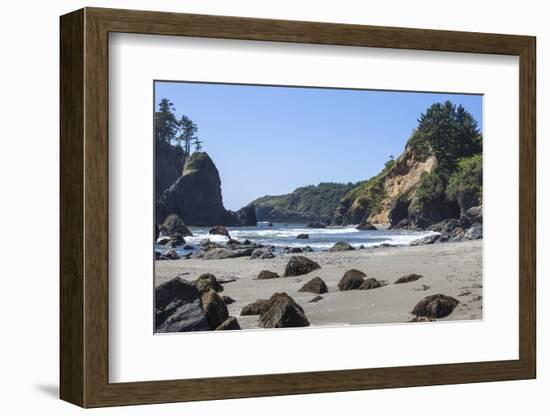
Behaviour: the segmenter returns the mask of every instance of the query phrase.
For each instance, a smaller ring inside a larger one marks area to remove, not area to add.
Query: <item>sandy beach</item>
[[[417,303],[426,296],[439,293],[457,298],[460,302],[453,312],[441,320],[463,320],[482,319],[482,239],[453,243],[379,248],[341,252],[316,252],[303,254],[320,264],[321,268],[297,277],[286,277],[264,280],[255,280],[261,270],[268,270],[283,275],[284,268],[292,254],[279,255],[271,259],[252,259],[245,257],[220,260],[185,259],[155,262],[155,286],[178,276],[190,281],[205,273],[212,273],[219,279],[237,279],[224,284],[223,294],[235,299],[235,303],[228,305],[230,315],[236,316],[242,329],[257,328],[258,316],[239,316],[242,308],[258,299],[267,299],[277,292],[287,292],[303,309],[312,326],[395,323],[407,322],[414,317],[410,312]],[[387,281],[387,285],[376,289],[339,291],[337,284],[345,272],[351,269],[357,269],[378,280]],[[317,302],[309,302],[316,294],[298,292],[302,285],[317,275],[326,282],[329,292],[321,295],[323,299]],[[393,284],[400,277],[414,272],[423,276],[419,280],[402,284]]]

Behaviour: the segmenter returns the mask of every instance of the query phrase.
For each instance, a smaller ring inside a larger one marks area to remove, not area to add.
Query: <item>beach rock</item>
[[[431,287],[429,285],[423,284],[419,287],[417,287],[412,290],[419,291],[425,291],[430,289]]]
[[[483,224],[483,208],[480,204],[480,206],[471,207],[465,212],[461,215],[460,220],[464,228],[468,228],[475,224]]]
[[[245,257],[250,256],[254,250],[253,248],[236,249],[220,248],[215,248],[217,249],[212,249],[206,252],[201,258],[204,260],[227,259],[230,258]]]
[[[345,272],[343,276],[340,280],[337,286],[340,291],[359,289],[365,281],[366,274],[361,271],[354,269],[352,269]]]
[[[429,230],[441,233],[452,233],[456,228],[461,227],[461,222],[457,219],[453,218],[449,218],[444,220],[429,227]]]
[[[349,251],[354,250],[354,247],[352,246],[347,242],[341,241],[339,241],[333,245],[333,246],[328,250],[332,252],[343,251]]]
[[[319,264],[312,260],[306,257],[302,256],[292,256],[287,264],[285,268],[284,277],[293,276],[297,276],[309,273],[314,270],[321,268]]]
[[[200,244],[202,250],[207,251],[214,249],[223,248],[225,248],[226,247],[218,243],[210,241],[211,240],[202,240]]]
[[[482,226],[479,224],[475,224],[466,231],[463,237],[463,240],[472,240],[481,239],[482,237]]]
[[[296,239],[309,239],[309,234],[303,233],[296,235]]]
[[[263,270],[258,274],[257,279],[258,280],[263,280],[277,278],[281,277],[277,274],[277,273],[266,270]]]
[[[283,253],[290,253],[294,254],[303,253],[304,251],[302,248],[298,247],[288,247],[288,246],[283,248]]]
[[[408,274],[401,277],[397,279],[394,283],[395,284],[400,284],[412,282],[417,280],[423,277],[422,275],[411,273],[413,274]]]
[[[236,317],[232,316],[228,317],[223,323],[216,328],[216,330],[240,330],[241,328]]]
[[[170,248],[162,254],[161,259],[170,260],[176,260],[180,258],[180,257],[174,248]]]
[[[299,292],[307,292],[319,294],[326,293],[328,292],[328,288],[325,282],[319,277],[315,277],[309,281],[302,286],[298,291]]]
[[[252,243],[250,240],[246,239],[241,243],[244,245],[251,245]]]
[[[449,236],[448,242],[452,242],[462,241],[465,233],[465,231],[462,227],[459,227],[455,228]]]
[[[271,249],[265,248],[263,249],[254,249],[250,256],[251,259],[267,259],[274,258],[275,256]]]
[[[161,236],[156,240],[156,244],[159,245],[165,245],[169,243],[171,239],[171,237],[169,236]]]
[[[169,242],[169,244],[173,247],[183,246],[185,243],[185,241],[182,235],[180,234],[176,234],[172,236]]]
[[[378,288],[383,286],[382,282],[374,278],[369,278],[364,280],[358,288],[360,290],[366,290]]]
[[[377,230],[376,226],[367,221],[365,221],[355,227],[358,230]]]
[[[214,227],[209,230],[209,234],[212,235],[221,235],[230,238],[230,235],[228,231],[225,226],[223,226],[219,225]]]
[[[267,302],[263,308],[259,318],[258,326],[265,328],[305,327],[310,325],[302,307],[297,304],[292,298],[285,293],[275,293]]]
[[[194,284],[201,293],[205,293],[212,289],[217,292],[222,292],[224,289],[222,285],[218,281],[214,275],[210,273],[206,273],[199,276],[194,282]]]
[[[412,246],[415,246],[431,244],[435,243],[440,237],[440,234],[434,234],[415,240],[409,244]]]
[[[203,309],[206,315],[207,319],[210,329],[215,329],[222,324],[229,317],[228,310],[226,305],[218,294],[217,294],[215,290],[211,289],[209,291],[202,294],[202,299]]]
[[[442,318],[450,315],[458,304],[460,302],[452,297],[441,294],[436,294],[434,295],[428,296],[421,300],[413,309],[412,314],[420,317],[435,318]]]
[[[310,246],[307,246],[303,247],[303,252],[312,252],[314,251]]]
[[[365,245],[364,244],[360,244],[362,245],[359,245],[358,249],[361,250],[365,249]]]
[[[317,296],[316,296],[309,300],[308,303],[315,303],[325,298],[319,295]]]
[[[241,316],[258,315],[262,312],[264,306],[267,304],[268,300],[266,299],[259,299],[254,302],[247,305],[242,309],[240,314]]]
[[[324,223],[318,222],[311,222],[306,225],[307,228],[317,228],[322,229],[327,227]]]
[[[193,236],[192,232],[188,228],[182,219],[176,214],[169,214],[165,219],[159,227],[159,232],[164,235],[172,236],[173,235],[178,234],[182,236]]]
[[[221,297],[222,301],[227,305],[232,304],[236,302],[233,298],[232,298],[228,296],[224,295],[222,296]]]
[[[202,331],[210,329],[202,304],[201,294],[194,284],[181,278],[177,277],[170,280],[162,284],[155,288],[155,326],[157,332],[171,332]]]

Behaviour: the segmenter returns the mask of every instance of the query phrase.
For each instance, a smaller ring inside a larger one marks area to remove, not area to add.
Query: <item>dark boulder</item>
[[[411,273],[413,274],[408,274],[401,277],[397,279],[394,283],[395,284],[400,284],[412,282],[417,280],[423,277],[422,275]]]
[[[262,312],[264,306],[267,304],[268,300],[266,299],[259,299],[254,302],[247,305],[242,309],[240,314],[241,316],[258,315]]]
[[[281,277],[277,274],[277,273],[266,270],[263,270],[258,274],[257,279],[258,280],[263,280],[277,278]]]
[[[332,252],[343,251],[349,251],[354,250],[354,247],[352,246],[347,242],[341,241],[339,241],[333,245],[333,246],[328,250]]]
[[[209,230],[209,234],[212,235],[221,235],[230,238],[229,232],[228,231],[225,226],[223,226],[219,225],[214,227]]]
[[[181,236],[193,236],[192,232],[188,228],[181,218],[176,214],[171,214],[166,217],[164,221],[159,227],[160,234],[170,236],[178,234]]]
[[[483,208],[480,204],[480,206],[471,207],[465,212],[461,215],[460,220],[463,224],[463,228],[468,228],[475,224],[483,224]]]
[[[311,222],[306,225],[307,228],[315,228],[322,229],[327,227],[324,223],[318,222]]]
[[[293,276],[297,276],[309,273],[322,267],[319,264],[312,260],[306,257],[302,256],[292,256],[288,262],[285,268],[284,277]]]
[[[441,233],[451,233],[457,228],[461,227],[461,222],[457,219],[453,218],[449,218],[440,222],[429,227],[429,230]]]
[[[377,230],[376,226],[367,221],[365,221],[355,227],[358,230]]]
[[[359,289],[365,281],[366,274],[361,271],[354,269],[352,269],[345,272],[343,276],[340,280],[337,286],[340,291]]]
[[[220,325],[215,329],[218,330],[240,330],[241,328],[236,317],[232,316],[230,316]]]
[[[300,327],[305,327],[310,325],[302,307],[297,304],[292,298],[285,293],[275,293],[267,302],[263,308],[259,318],[259,326],[265,328],[277,328]]]
[[[378,288],[383,286],[382,282],[374,278],[369,278],[364,280],[362,284],[357,288],[360,290],[366,290]]]
[[[307,253],[308,252],[312,252],[314,251],[313,248],[310,247],[310,246],[306,246],[302,248],[303,252]]]
[[[267,259],[274,258],[275,256],[271,249],[267,248],[263,248],[261,249],[254,249],[250,256],[251,259]]]
[[[319,294],[326,293],[328,292],[328,288],[325,282],[319,277],[315,277],[309,281],[302,286],[298,291],[301,292],[307,292]]]
[[[212,289],[217,292],[222,292],[224,289],[222,285],[218,281],[214,275],[210,273],[206,273],[199,276],[194,282],[194,284],[201,293],[205,293]]]
[[[303,233],[296,235],[296,239],[309,239],[309,234]]]
[[[251,256],[254,250],[251,246],[250,248],[237,249],[221,248],[212,249],[207,251],[201,258],[204,260],[210,260],[225,259],[241,257],[246,257]]]
[[[169,242],[169,243],[172,247],[176,247],[185,245],[185,241],[181,234],[176,234],[172,236]]]
[[[170,248],[162,254],[161,259],[168,260],[176,260],[180,258],[180,257],[174,248]]]
[[[416,246],[423,245],[432,244],[439,240],[440,236],[440,234],[432,234],[425,237],[415,240],[409,244],[412,246]]]
[[[210,289],[209,291],[202,294],[203,309],[206,315],[207,319],[210,329],[215,329],[222,324],[229,317],[228,310],[226,305],[214,289]]]
[[[207,319],[202,306],[201,294],[194,284],[178,277],[166,282],[155,288],[155,326],[157,332],[171,332],[202,331],[210,329]]]
[[[451,314],[460,301],[452,297],[441,294],[436,294],[434,295],[428,296],[421,300],[413,309],[412,314],[420,317],[435,318],[442,318]]]
[[[483,235],[482,229],[482,225],[478,224],[476,224],[471,227],[464,233],[463,240],[472,240],[481,239]]]
[[[308,303],[315,303],[325,298],[319,295],[317,296],[316,296],[309,300]]]

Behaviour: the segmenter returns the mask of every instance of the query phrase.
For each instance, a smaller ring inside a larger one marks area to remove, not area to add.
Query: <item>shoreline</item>
[[[260,271],[267,270],[283,275],[284,268],[293,254],[282,254],[270,259],[252,259],[245,257],[217,260],[187,259],[155,261],[155,287],[175,277],[192,281],[204,273],[212,273],[220,280],[237,278],[234,282],[222,283],[225,290],[219,294],[235,298],[235,303],[228,305],[229,314],[237,318],[242,329],[257,328],[258,316],[239,316],[243,307],[259,299],[266,299],[277,292],[287,292],[303,309],[312,326],[403,323],[410,321],[414,316],[410,313],[418,301],[427,296],[438,293],[454,297],[460,302],[453,312],[441,321],[483,319],[482,280],[482,239],[454,243],[388,247],[339,252],[316,252],[299,254],[317,262],[322,268],[297,277],[283,277],[265,280],[255,280]],[[337,283],[346,271],[352,269],[357,269],[380,281],[387,281],[389,285],[369,290],[338,291]],[[317,302],[309,302],[317,294],[297,291],[302,285],[317,276],[326,281],[329,292],[321,295],[323,299]],[[410,272],[424,276],[417,281],[395,285],[394,281]],[[423,284],[430,288],[424,289]]]

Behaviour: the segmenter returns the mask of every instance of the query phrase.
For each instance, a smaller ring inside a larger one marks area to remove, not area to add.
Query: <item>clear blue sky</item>
[[[461,104],[472,114],[482,127],[482,96],[471,95],[311,88],[301,88],[170,82],[155,82],[156,109],[161,98],[169,98],[174,104],[178,117],[184,113],[199,126],[199,136],[204,142],[204,150],[210,155],[220,172],[223,198],[226,208],[236,210],[265,194],[276,195],[290,192],[298,187],[323,182],[354,182],[370,178],[381,170],[391,154],[399,157],[420,116],[432,103],[449,100],[456,104]]]

